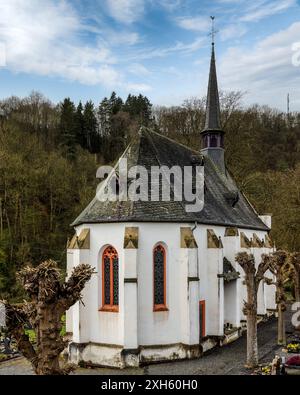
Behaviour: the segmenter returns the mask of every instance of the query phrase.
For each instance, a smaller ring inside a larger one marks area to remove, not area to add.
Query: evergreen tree
[[[86,137],[87,145],[87,149],[92,153],[98,153],[100,149],[100,140],[98,132],[98,128],[97,119],[95,113],[94,105],[92,101],[88,101],[85,105],[83,115],[84,129],[84,133]]]
[[[75,115],[75,130],[76,140],[79,145],[83,148],[87,148],[87,144],[86,137],[84,131],[84,125],[83,106],[81,101],[80,101],[77,107]]]
[[[69,99],[71,98],[66,98],[61,105],[60,112],[60,122],[59,126],[60,132],[60,140],[63,152],[66,157],[70,159],[74,159],[76,150],[76,139],[75,116],[75,107],[74,103]]]
[[[99,134],[103,137],[109,136],[110,135],[111,121],[111,110],[110,101],[105,97],[101,102],[99,106],[97,116],[98,114],[98,126]]]
[[[123,100],[119,97],[116,94],[116,92],[112,92],[111,96],[109,100],[109,106],[110,114],[113,115],[117,114],[118,112],[122,110],[123,104]]]
[[[132,118],[137,120],[139,122],[140,126],[148,126],[152,121],[153,123],[152,110],[152,105],[148,98],[147,97],[140,94],[137,96],[129,94],[124,106],[124,111],[129,113]]]

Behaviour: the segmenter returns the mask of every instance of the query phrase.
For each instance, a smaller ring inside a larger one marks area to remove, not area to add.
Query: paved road
[[[79,369],[72,374],[87,375],[105,375],[112,374],[121,375],[128,374],[132,375],[155,374],[159,375],[164,374],[177,375],[194,374],[198,375],[215,374],[229,375],[236,374],[247,374],[247,370],[243,367],[246,359],[246,337],[244,336],[236,341],[226,346],[214,350],[200,359],[150,365],[143,368],[133,369],[125,369],[121,370],[104,368],[90,369]],[[268,362],[273,359],[275,353],[280,351],[281,348],[276,345],[277,327],[277,320],[273,319],[267,322],[259,324],[258,331],[258,335],[260,362]],[[0,364],[0,375],[28,375],[33,374],[29,363],[22,358]]]

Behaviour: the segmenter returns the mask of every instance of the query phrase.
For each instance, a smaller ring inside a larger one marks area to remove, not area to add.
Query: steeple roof
[[[203,132],[214,130],[217,131],[221,131],[220,116],[220,109],[218,88],[216,68],[215,60],[215,56],[214,41],[212,44],[211,60],[208,87],[207,95],[206,112],[206,119],[205,126]]]

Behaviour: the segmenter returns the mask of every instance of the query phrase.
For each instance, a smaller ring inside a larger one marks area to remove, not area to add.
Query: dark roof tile
[[[85,223],[124,222],[196,222],[206,224],[211,224],[263,230],[269,230],[259,217],[248,201],[238,189],[228,172],[225,174],[221,173],[211,160],[207,156],[204,160],[205,188],[204,207],[202,211],[188,214],[184,209],[187,202],[175,201],[141,201],[133,202],[129,201],[123,202],[99,201],[96,197],[71,225],[77,225]],[[170,167],[177,165],[181,167],[191,166],[197,157],[202,158],[200,153],[146,128],[143,128],[137,137],[128,147],[122,156],[128,160],[128,167],[135,165],[140,165],[145,167],[149,170],[151,166],[159,166],[164,165]],[[234,205],[228,196],[238,196]]]

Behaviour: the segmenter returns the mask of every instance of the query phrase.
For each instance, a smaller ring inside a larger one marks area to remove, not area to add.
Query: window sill
[[[168,307],[164,305],[155,305],[153,308],[153,312],[156,312],[169,311]]]
[[[103,306],[98,310],[101,312],[111,312],[118,313],[119,311],[119,306]]]

